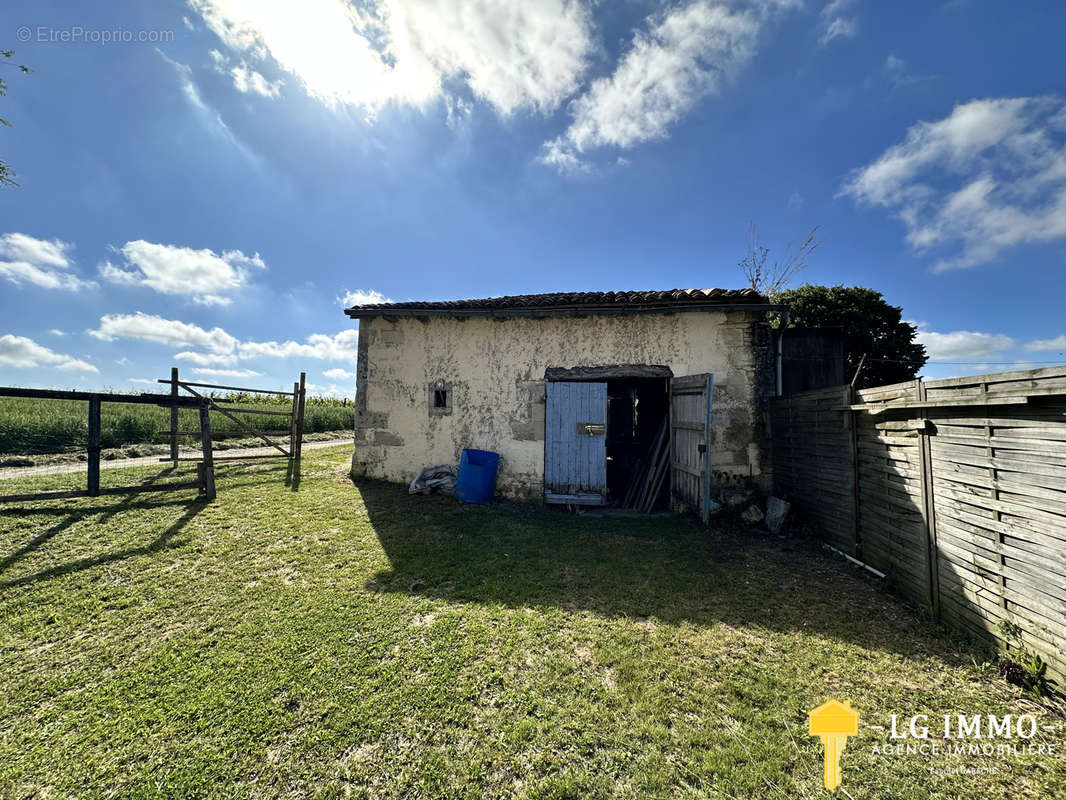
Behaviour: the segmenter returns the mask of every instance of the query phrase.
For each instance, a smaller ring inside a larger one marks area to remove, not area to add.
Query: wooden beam
[[[88,412],[87,478],[87,492],[89,496],[97,496],[100,492],[99,482],[100,476],[100,453],[101,447],[100,443],[101,427],[101,401],[99,396],[94,396],[89,399]]]
[[[299,401],[299,391],[300,387],[298,382],[294,382],[293,395],[289,433],[289,449],[290,459],[295,458],[296,448],[296,441],[297,431],[296,426]]]
[[[203,415],[206,409],[213,408],[239,425],[249,431],[262,440],[268,445],[287,455],[286,451],[274,442],[255,429],[250,427],[247,423],[235,417],[227,410],[217,406],[212,398],[205,397],[185,383],[181,381],[180,385],[193,394],[202,401],[201,410],[201,427],[203,430]],[[262,412],[265,413],[278,413],[276,412]]]
[[[231,461],[260,459],[277,458],[288,458],[288,454],[274,453],[268,454],[252,454],[241,456],[237,455],[231,456],[213,456],[212,461]],[[178,462],[187,462],[204,463],[204,458],[201,456],[197,457],[179,457]],[[160,458],[159,462],[169,462],[170,458]]]
[[[302,457],[302,447],[304,420],[306,392],[306,375],[301,371],[299,383],[299,400],[297,412],[297,425],[296,423],[297,434],[295,446],[295,459],[298,464]]]
[[[178,436],[178,409],[176,405],[171,407],[170,412],[170,452],[171,460],[176,464],[177,462],[179,449]],[[179,371],[177,367],[171,368],[171,398],[176,399],[179,395]]]
[[[99,397],[102,402],[111,402],[135,404],[156,405],[167,407],[175,404],[180,407],[197,408],[198,402],[197,398],[180,396],[175,399],[169,394],[156,394],[148,393],[132,394],[40,389],[13,387],[0,387],[0,397],[17,397],[26,398],[88,401],[93,397]],[[220,399],[218,402],[229,402]]]
[[[711,470],[711,443],[713,399],[713,373],[708,373],[706,379],[706,423],[704,435],[704,473],[702,477],[703,485],[701,515],[702,522],[706,525],[709,521],[711,492],[710,493]]]
[[[290,416],[290,412],[283,412],[254,409],[243,409],[236,407],[227,410],[232,413],[274,416]],[[222,411],[219,407],[217,410]]]
[[[182,381],[181,384],[187,386],[194,386],[204,388],[210,388],[227,390],[237,392],[243,392],[276,395],[289,395],[289,392],[278,390],[270,390],[230,386],[196,382]],[[157,379],[157,383],[171,383],[170,379]],[[173,369],[172,374],[176,374],[177,370]]]
[[[855,404],[848,406],[836,406],[833,410],[850,411],[867,411],[874,413],[912,408],[944,408],[977,406],[1024,405],[1029,402],[1029,395],[989,395],[985,397],[975,397],[966,399],[950,400],[912,401],[896,402]]]

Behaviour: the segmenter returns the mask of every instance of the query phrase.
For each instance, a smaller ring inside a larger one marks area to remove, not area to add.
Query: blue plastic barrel
[[[496,452],[465,448],[462,452],[455,492],[457,498],[463,502],[479,504],[490,503],[494,494],[499,460],[499,456]]]

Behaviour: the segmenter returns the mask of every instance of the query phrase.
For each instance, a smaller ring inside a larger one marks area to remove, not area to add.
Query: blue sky
[[[7,3],[0,28],[0,43],[34,71],[27,77],[5,67],[10,95],[0,100],[0,156],[14,168],[22,188],[0,191],[0,384],[142,389],[175,365],[206,380],[281,388],[303,368],[317,391],[352,394],[357,331],[340,309],[349,292],[401,300],[470,297],[543,291],[738,286],[748,221],[755,220],[773,255],[817,225],[823,241],[800,280],[874,286],[917,324],[934,360],[924,373],[937,377],[1066,361],[1066,110],[1061,53],[1066,11],[1061,3],[806,1],[574,2],[570,0],[507,2],[193,0],[187,3]]]

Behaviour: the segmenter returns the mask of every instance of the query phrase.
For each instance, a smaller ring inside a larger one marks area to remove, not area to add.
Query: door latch
[[[605,434],[605,423],[580,422],[577,425],[577,435],[594,436],[601,436]]]

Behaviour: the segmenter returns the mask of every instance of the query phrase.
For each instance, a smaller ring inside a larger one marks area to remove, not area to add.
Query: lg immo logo
[[[933,718],[926,714],[912,715],[908,718],[895,714],[890,716],[889,741],[875,746],[871,752],[875,755],[911,755],[916,754],[930,756],[945,755],[968,756],[1054,755],[1056,751],[1055,743],[1038,741],[1040,731],[1055,731],[1055,725],[1041,725],[1036,716],[1031,714],[1014,715],[968,714],[955,713]],[[884,726],[871,726],[870,729],[885,730]]]
[[[1057,750],[1054,742],[1040,741],[1041,734],[1055,731],[1058,725],[1044,724],[1033,714],[1012,715],[949,713],[937,716],[922,713],[910,715],[890,714],[887,725],[866,724],[866,730],[886,734],[888,739],[873,743],[870,753],[875,757],[898,756],[922,756],[930,758],[955,758],[977,757],[1054,756]],[[824,786],[833,791],[841,785],[841,758],[850,737],[858,737],[860,712],[847,701],[829,700],[808,713],[810,735],[819,737],[824,747]]]
[[[859,712],[851,707],[850,702],[830,700],[809,712],[809,733],[813,736],[819,736],[824,746],[824,784],[826,789],[835,790],[841,782],[840,758],[849,737],[858,735]]]

